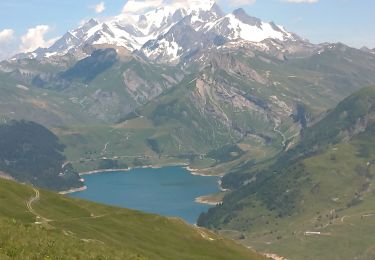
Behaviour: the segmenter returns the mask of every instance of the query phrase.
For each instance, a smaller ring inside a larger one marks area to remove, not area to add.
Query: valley
[[[264,251],[271,252],[290,258],[316,259],[320,257],[333,259],[356,258],[370,259],[374,256],[372,235],[365,230],[372,230],[375,220],[373,216],[375,208],[373,184],[374,178],[373,159],[373,114],[375,88],[364,88],[343,101],[323,119],[307,129],[303,134],[299,143],[289,151],[281,154],[272,161],[250,167],[243,166],[223,178],[223,187],[236,190],[224,198],[223,204],[201,215],[198,224],[213,228],[222,234],[235,238],[241,238],[242,243]]]
[[[72,259],[268,259],[374,259],[375,192],[374,188],[375,138],[375,69],[375,51],[369,47],[357,48],[338,42],[314,43],[281,25],[251,16],[243,8],[221,7],[213,0],[187,2],[167,1],[142,9],[143,1],[134,2],[136,12],[125,12],[115,15],[82,20],[48,44],[26,49],[0,62],[0,228],[0,259],[63,259],[67,251]],[[320,5],[319,1],[277,1],[279,5]]]

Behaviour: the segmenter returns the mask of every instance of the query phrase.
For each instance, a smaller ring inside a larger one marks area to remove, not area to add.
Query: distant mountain
[[[38,59],[63,56],[67,54],[72,54],[77,57],[81,58],[88,54],[88,49],[93,46],[102,47],[123,48],[129,52],[138,51],[151,60],[166,63],[177,63],[184,57],[191,56],[198,50],[207,50],[213,47],[222,45],[226,42],[248,41],[256,44],[268,39],[280,41],[301,41],[299,37],[294,34],[287,32],[284,28],[273,23],[266,23],[257,18],[248,16],[243,9],[237,9],[233,13],[225,15],[213,0],[202,0],[199,5],[195,3],[183,8],[175,4],[164,6],[141,15],[122,14],[104,21],[90,20],[78,28],[68,32],[59,39],[49,48],[38,49],[33,52],[16,55],[16,59],[27,58],[34,58]]]
[[[375,159],[375,87],[370,87],[357,92],[341,102],[321,120],[303,131],[300,142],[292,149],[279,155],[275,158],[254,166],[250,162],[233,168],[232,173],[223,178],[224,187],[234,190],[224,200],[222,204],[201,215],[198,224],[220,230],[236,230],[246,238],[243,242],[256,248],[275,252],[288,258],[305,259],[327,258],[350,259],[359,255],[364,259],[372,259],[375,255],[372,245],[375,241],[371,234],[374,223],[374,194],[375,172],[373,166]],[[267,245],[252,241],[268,241]],[[354,245],[349,247],[342,246],[347,243]],[[311,249],[318,246],[319,250]]]
[[[373,49],[371,49],[367,47],[362,47],[361,50],[375,55],[375,48]]]
[[[50,48],[20,55],[13,59],[0,63],[0,116],[5,118],[30,119],[54,129],[68,146],[68,157],[73,161],[95,157],[117,157],[137,147],[137,156],[149,155],[157,161],[164,156],[172,156],[174,161],[196,160],[228,146],[239,145],[247,152],[266,157],[278,151],[291,149],[299,138],[300,131],[360,87],[375,84],[375,55],[338,43],[312,44],[282,27],[248,15],[241,8],[226,15],[214,1],[195,1],[185,7],[173,4],[138,15],[125,14],[99,21],[92,19],[80,27],[67,33]],[[108,149],[102,152],[110,136],[120,133],[127,136],[123,142],[112,142]],[[122,158],[122,163],[131,166],[136,160]],[[88,162],[75,165],[94,168],[98,165]],[[206,160],[214,164],[219,163],[214,160]]]
[[[94,19],[67,33],[49,48],[23,53],[0,63],[0,120],[29,119],[45,125],[60,137],[65,146],[64,155],[80,170],[96,170],[104,160],[129,167],[157,164],[188,163],[218,174],[227,174],[222,178],[224,188],[232,190],[221,205],[201,216],[199,224],[241,239],[241,241],[263,251],[275,251],[292,259],[317,259],[324,253],[327,259],[338,257],[331,248],[339,248],[339,258],[373,258],[373,90],[371,87],[355,94],[361,87],[375,85],[375,56],[372,49],[355,49],[340,43],[313,44],[273,22],[268,23],[247,14],[241,8],[226,15],[214,1],[190,1],[193,3],[183,8],[173,4],[138,15],[125,14],[99,21]],[[2,171],[12,173],[9,161],[19,161],[30,146],[17,143],[17,160],[4,154]],[[31,178],[23,180],[49,188],[58,189],[50,183],[42,183],[37,165],[31,169]],[[47,172],[54,181],[63,157],[60,149],[58,159],[52,157],[53,171]],[[74,172],[68,184],[76,187],[77,176]],[[26,176],[25,163],[20,176]],[[309,235],[320,235],[313,241]],[[366,236],[360,244],[357,237]],[[5,141],[5,151],[11,147]]]

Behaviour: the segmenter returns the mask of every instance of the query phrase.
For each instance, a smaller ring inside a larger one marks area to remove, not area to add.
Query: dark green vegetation
[[[292,259],[375,259],[375,238],[373,234],[375,230],[375,167],[375,86],[357,92],[340,103],[320,121],[303,131],[300,142],[293,148],[274,158],[257,165],[245,164],[239,166],[223,179],[223,186],[235,190],[224,198],[223,204],[202,215],[199,220],[200,225],[218,230],[227,235],[242,239],[243,243],[254,246],[258,250],[270,251]]]
[[[106,159],[102,159],[99,164],[99,169],[126,169],[129,167],[126,164],[120,163],[116,160]]]
[[[61,76],[63,79],[72,80],[77,79],[81,80],[85,82],[89,82],[93,80],[99,74],[105,71],[115,64],[117,60],[117,52],[113,49],[107,49],[103,50],[97,50],[93,52],[91,56],[82,60],[78,61],[76,65],[64,72]]]
[[[164,259],[263,259],[265,258],[230,240],[224,239],[207,230],[191,226],[178,219],[167,218],[124,209],[106,206],[80,200],[67,198],[50,192],[37,190],[27,186],[0,179],[0,259],[7,259]]]
[[[73,168],[71,164],[65,164],[66,159],[64,155],[64,146],[60,143],[58,138],[54,134],[44,127],[36,123],[27,121],[11,121],[8,123],[0,124],[0,171],[1,171],[20,182],[30,183],[38,186],[55,190],[65,190],[76,187],[80,187],[83,185],[79,180],[79,175]]]

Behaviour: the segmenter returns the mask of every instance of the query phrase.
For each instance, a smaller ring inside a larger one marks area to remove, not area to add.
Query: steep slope
[[[80,109],[80,105],[72,102],[68,94],[45,89],[35,88],[30,81],[23,78],[30,72],[25,68],[19,68],[8,72],[0,71],[0,117],[2,121],[10,119],[25,119],[37,122],[47,126],[53,126],[53,127],[65,125],[77,124],[81,123],[86,124],[92,124],[99,121],[89,117]],[[30,64],[30,67],[36,67],[36,64]]]
[[[257,45],[246,42],[232,42],[202,53],[202,59],[196,59],[192,56],[188,63],[177,66],[152,63],[136,54],[124,54],[120,50],[111,48],[93,50],[90,56],[76,62],[64,62],[59,65],[54,63],[59,59],[45,60],[23,60],[3,62],[1,68],[9,91],[14,92],[33,103],[24,102],[16,106],[16,100],[7,99],[3,106],[9,118],[29,118],[55,128],[57,133],[63,133],[64,142],[69,146],[69,160],[76,161],[95,151],[99,153],[112,138],[114,131],[119,132],[116,136],[126,140],[119,142],[112,142],[100,157],[134,156],[122,162],[132,166],[134,157],[150,156],[155,157],[172,156],[169,161],[180,162],[197,158],[204,158],[212,150],[239,143],[248,152],[262,154],[264,158],[278,150],[289,149],[298,138],[300,129],[306,126],[316,116],[335,105],[346,96],[357,90],[357,86],[372,84],[375,80],[375,57],[341,44],[329,44],[309,47],[297,42],[293,44],[272,41]],[[133,124],[127,120],[137,116],[146,122],[141,130],[136,122],[136,130],[124,129],[122,124],[104,127],[103,122]],[[298,48],[298,52],[287,52],[288,48]],[[31,114],[25,113],[31,106],[35,112]],[[137,153],[128,155],[129,146]],[[29,90],[19,89],[17,85],[26,86]],[[93,167],[80,164],[74,166]]]
[[[91,46],[96,46],[105,45],[115,47],[121,47],[130,52],[140,49],[147,41],[157,39],[185,17],[190,16],[195,17],[194,26],[202,25],[200,18],[209,16],[208,11],[215,5],[215,1],[211,0],[205,0],[203,1],[191,1],[186,5],[182,5],[178,3],[172,3],[147,12],[143,14],[136,14],[125,12],[117,16],[108,18],[101,21],[91,19],[78,28],[68,32],[59,39],[49,48],[39,48],[33,52],[20,54],[15,56],[16,59],[33,58],[39,59],[53,57],[63,56],[67,54],[71,54],[77,57],[84,57],[87,53],[87,48]]]
[[[60,144],[58,139],[54,134],[44,127],[33,122],[19,121],[10,121],[12,122],[0,125],[0,169],[5,175],[18,181],[33,184],[38,186],[56,190],[67,190],[71,188],[78,188],[83,185],[77,173],[70,164],[65,163],[66,159],[63,154],[64,146]]]
[[[41,92],[40,96],[49,92],[65,99],[64,102],[59,102],[54,106],[59,106],[62,112],[61,117],[74,117],[82,114],[83,122],[94,122],[99,123],[103,120],[111,123],[119,121],[136,108],[170,88],[179,82],[183,76],[183,72],[177,68],[166,65],[151,64],[136,56],[121,52],[121,50],[110,48],[92,49],[89,56],[77,61],[67,64],[56,65],[57,60],[64,60],[65,56],[60,59],[55,58],[47,60],[23,59],[25,60],[3,62],[0,69],[6,78],[3,82],[14,81],[31,89],[30,92]],[[70,115],[63,112],[73,110]]]
[[[372,259],[375,254],[373,247],[374,240],[372,236],[374,224],[375,197],[374,188],[375,172],[373,166],[375,153],[373,149],[375,140],[375,87],[363,89],[343,101],[322,120],[305,130],[298,145],[289,151],[283,153],[277,158],[264,164],[251,167],[247,165],[240,166],[223,180],[223,186],[237,189],[226,197],[223,203],[200,217],[199,224],[205,226],[222,230],[232,230],[243,234],[243,242],[262,250],[272,251],[289,258],[314,259],[318,258],[331,259]]]
[[[4,105],[7,116],[11,118],[30,118],[51,127],[61,135],[68,147],[69,160],[80,162],[74,165],[92,169],[86,162],[92,159],[121,157],[124,164],[132,165],[136,157],[146,158],[144,164],[164,162],[163,158],[175,163],[198,161],[204,161],[205,167],[220,163],[209,155],[211,151],[217,151],[228,146],[241,146],[244,153],[257,154],[264,159],[278,151],[290,149],[297,141],[301,130],[322,113],[362,86],[371,85],[375,82],[375,57],[362,50],[351,48],[342,44],[313,44],[273,23],[267,23],[248,15],[241,9],[225,15],[213,1],[194,1],[184,8],[176,3],[136,15],[125,14],[102,21],[91,20],[56,43],[55,50],[45,50],[43,55],[24,56],[0,63],[0,70],[6,81],[14,81],[16,85],[25,86],[30,89],[21,95],[23,103],[19,106],[14,104],[20,99],[12,99]],[[130,50],[123,41],[135,40],[138,36],[143,42]],[[37,100],[25,98],[29,95],[37,95]],[[122,32],[135,36],[133,38],[123,37]],[[33,112],[30,116],[25,111],[31,107]],[[120,142],[113,141],[114,137],[122,138]],[[44,54],[58,52],[53,56]],[[120,156],[134,156],[129,159]],[[135,154],[128,154],[131,149]]]
[[[357,84],[367,85],[375,81],[373,74],[365,71],[375,70],[375,59],[360,51],[340,45],[330,45],[323,49],[317,54],[304,58],[290,58],[283,60],[266,53],[243,48],[239,49],[228,48],[206,53],[208,57],[206,65],[198,73],[194,72],[183,80],[179,85],[148,103],[145,107],[139,109],[138,113],[152,120],[155,126],[168,130],[153,138],[164,151],[177,150],[203,152],[212,149],[216,149],[227,144],[241,142],[249,143],[255,147],[259,147],[267,145],[280,149],[287,148],[298,134],[300,129],[306,126],[311,119],[333,106],[357,89]],[[169,136],[168,140],[175,140],[174,147],[167,148],[162,136]],[[204,143],[204,147],[194,147],[193,136],[199,145]],[[332,62],[333,56],[341,61]],[[182,139],[182,138],[191,139],[190,143]]]
[[[220,19],[211,24],[204,25],[204,31],[213,33],[223,36],[228,40],[246,40],[252,42],[260,42],[266,39],[276,39],[282,41],[289,39],[290,40],[294,39],[292,34],[287,32],[281,27],[278,26],[273,23],[266,23],[257,18],[249,16],[243,9],[236,9],[231,13]],[[296,37],[295,39],[300,39]]]
[[[259,46],[263,44],[267,46],[266,40],[270,41],[274,40],[280,42],[297,42],[300,44],[306,44],[301,38],[294,34],[287,32],[283,28],[272,23],[266,23],[257,18],[247,15],[243,9],[237,9],[232,13],[224,16],[219,6],[215,5],[208,11],[202,11],[197,14],[193,12],[174,25],[168,32],[160,36],[156,39],[148,42],[142,47],[141,51],[150,59],[157,62],[177,64],[180,63],[186,63],[193,59],[203,59],[202,54],[204,57],[209,50],[219,48],[225,44],[231,44],[238,45],[239,42],[245,42],[254,47]]]
[[[222,238],[207,230],[190,226],[180,220],[167,218],[124,209],[105,206],[93,203],[60,196],[56,194],[0,179],[0,233],[1,243],[0,258],[5,259],[26,259],[37,258],[66,259],[87,258],[104,259],[259,259],[265,258],[232,241]]]

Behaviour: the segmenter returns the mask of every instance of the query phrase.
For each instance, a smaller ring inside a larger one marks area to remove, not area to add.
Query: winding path
[[[35,224],[41,224],[53,229],[54,227],[49,224],[49,222],[54,221],[49,219],[48,219],[38,214],[33,207],[33,204],[39,201],[40,199],[40,194],[39,190],[33,187],[32,188],[35,193],[35,195],[30,198],[26,203],[27,208],[29,212],[33,214],[36,218],[36,220]],[[90,242],[97,242],[103,244],[104,244],[104,242],[96,239],[89,239],[81,238],[82,241],[87,243]],[[71,236],[75,236],[73,232],[69,231],[63,229],[62,231],[64,235]],[[97,216],[93,215],[89,217],[91,218],[100,218],[105,216],[109,214],[103,214],[105,215],[99,215]]]
[[[285,135],[278,129],[279,125],[280,124],[275,123],[275,127],[274,127],[273,131],[279,134],[282,138],[282,143],[281,143],[283,148],[285,148],[287,139]]]
[[[42,223],[46,223],[52,221],[40,215],[35,211],[33,207],[32,207],[34,203],[38,202],[40,199],[40,194],[39,190],[33,187],[32,188],[35,193],[35,195],[29,199],[26,203],[27,208],[30,213],[31,213],[35,216],[37,220],[41,220]]]

